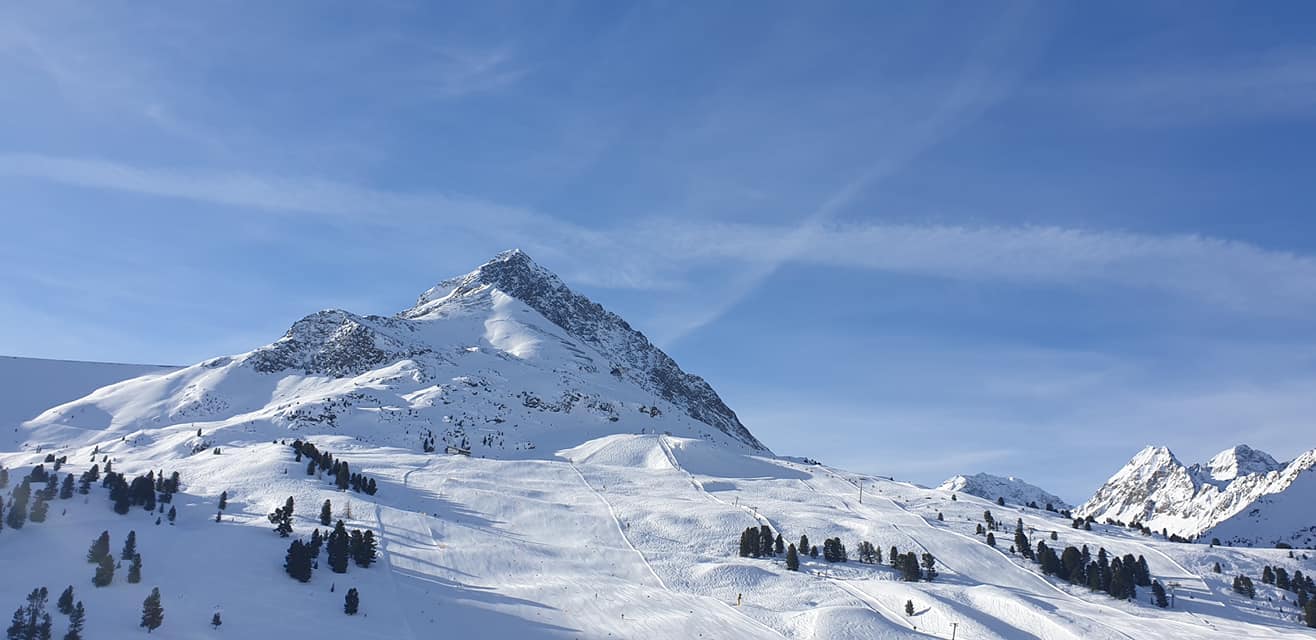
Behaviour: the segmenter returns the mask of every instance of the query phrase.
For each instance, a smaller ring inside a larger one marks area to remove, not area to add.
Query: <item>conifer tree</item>
[[[769,526],[765,524],[760,526],[760,535],[759,548],[761,556],[768,556],[772,554],[774,538],[771,530]]]
[[[48,502],[45,494],[39,491],[33,499],[29,518],[30,522],[41,523],[45,522],[48,512]]]
[[[1162,584],[1158,581],[1153,581],[1151,586],[1153,595],[1154,604],[1158,607],[1163,608],[1167,608],[1169,605],[1166,592]]]
[[[26,521],[30,496],[30,482],[25,478],[12,492],[9,511],[6,517],[6,522],[11,529],[21,529]]]
[[[372,530],[364,530],[359,547],[353,551],[353,559],[357,565],[364,568],[368,568],[374,561],[377,555],[377,544]]]
[[[801,553],[806,553],[810,547],[808,536],[806,534],[802,534],[799,542],[797,548]]]
[[[1136,564],[1136,584],[1139,586],[1150,586],[1152,582],[1149,566],[1144,556],[1139,555]]]
[[[290,544],[285,561],[285,571],[292,577],[303,583],[308,582],[312,575],[312,562],[305,545],[299,540],[295,540]]]
[[[314,476],[316,473],[316,463],[314,459],[308,460],[306,471],[306,475],[310,476]]]
[[[911,616],[915,613],[915,608],[911,600],[907,600],[905,607],[905,612],[907,616]]]
[[[107,586],[112,583],[115,567],[114,558],[107,553],[98,561],[98,565],[93,578],[93,585],[97,587],[102,587]]]
[[[315,528],[309,541],[306,546],[308,554],[312,561],[317,559],[324,541],[319,528]]]
[[[934,580],[938,574],[935,568],[936,558],[930,553],[926,552],[922,554],[922,564],[924,579],[930,582]]]
[[[136,547],[136,537],[135,530],[130,530],[130,531],[125,540],[121,553],[120,558],[124,560],[130,560],[137,554]]]
[[[131,558],[130,565],[127,577],[127,582],[131,584],[136,584],[141,582],[141,576],[142,556],[138,553]]]
[[[292,520],[294,504],[293,498],[289,495],[284,506],[276,509],[267,516],[269,521],[276,525],[275,531],[281,537],[289,537],[293,530],[291,522]]]
[[[1219,562],[1218,561],[1214,563],[1213,568],[1213,572],[1218,574],[1222,572],[1222,568]]]
[[[339,520],[336,524],[334,530],[329,536],[326,544],[327,548],[328,562],[332,572],[337,573],[346,573],[350,556],[350,550],[349,535],[346,530],[343,521]]]
[[[792,544],[787,548],[786,555],[786,568],[791,571],[799,571],[799,560],[796,545]]]
[[[359,604],[359,595],[357,589],[351,587],[346,594],[345,599],[344,610],[347,615],[354,615],[358,612]]]
[[[1275,576],[1272,567],[1266,564],[1263,569],[1262,576],[1262,580],[1263,584],[1275,584]]]
[[[818,557],[819,551],[817,545],[811,545],[809,555],[814,558]]]
[[[97,539],[92,544],[87,554],[86,558],[89,563],[99,563],[102,559],[110,556],[110,539],[108,531],[103,531]]]
[[[784,541],[782,536],[779,532],[775,539],[774,548],[775,554],[781,554],[785,552],[785,548]]]
[[[1305,622],[1308,627],[1316,628],[1316,598],[1312,598],[1305,604]]]
[[[158,587],[154,587],[150,595],[144,600],[140,626],[147,628],[148,634],[162,625],[164,618],[164,610],[161,603],[161,599]]]
[[[61,594],[57,601],[57,609],[61,614],[66,615],[72,614],[74,605],[73,594],[73,586],[69,585]]]
[[[349,487],[350,474],[348,462],[344,461],[339,464],[336,479],[336,487],[341,490],[345,490]]]
[[[326,499],[323,504],[320,513],[320,523],[325,526],[330,526],[332,522],[331,500]]]
[[[74,492],[74,479],[72,473],[65,476],[60,488],[59,495],[59,499],[68,499],[72,497]]]
[[[78,601],[69,615],[69,625],[68,630],[62,640],[82,640],[82,634],[85,624],[85,610],[81,601]]]
[[[993,533],[988,531],[986,539],[986,543],[988,546],[995,547],[996,545],[996,541]]]

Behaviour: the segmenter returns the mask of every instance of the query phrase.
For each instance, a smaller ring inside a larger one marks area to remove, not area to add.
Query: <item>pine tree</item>
[[[792,544],[787,548],[786,555],[786,568],[791,571],[799,571],[799,560],[796,546]]]
[[[309,542],[306,546],[308,554],[312,561],[317,560],[324,541],[319,528],[316,528],[313,532]]]
[[[813,544],[810,548],[809,556],[814,558],[818,557],[819,550],[817,546]]]
[[[68,630],[62,640],[82,640],[82,634],[85,624],[85,610],[81,601],[76,603],[69,615],[69,625]]]
[[[359,595],[357,589],[351,587],[346,594],[345,599],[344,610],[347,615],[354,615],[358,612],[359,604]]]
[[[914,603],[913,605],[912,600],[907,600],[905,607],[905,612],[907,616],[912,616],[915,611]]]
[[[1153,581],[1151,586],[1153,595],[1154,604],[1161,608],[1167,608],[1169,605],[1166,592],[1162,584],[1158,581]]]
[[[107,531],[103,531],[97,539],[92,544],[86,556],[87,562],[92,563],[100,563],[102,559],[110,556],[110,537]]]
[[[299,540],[295,540],[290,544],[285,561],[285,569],[288,575],[303,583],[310,581],[312,574],[312,562],[305,545]]]
[[[1308,627],[1316,628],[1316,598],[1312,598],[1307,603],[1305,607],[1305,622]]]
[[[320,513],[320,523],[325,526],[330,526],[332,523],[332,518],[331,501],[327,498],[322,505]]]
[[[369,530],[365,530],[362,536],[360,545],[357,549],[353,551],[353,559],[357,565],[364,568],[368,568],[374,561],[377,555],[377,544],[373,532]]]
[[[336,477],[336,487],[340,490],[345,490],[348,488],[350,479],[350,472],[348,463],[344,460],[338,467],[338,471]]]
[[[11,620],[11,624],[7,629],[7,638],[10,640],[22,640],[26,633],[24,609],[20,606],[15,612]]]
[[[158,587],[155,587],[143,603],[142,616],[140,626],[147,628],[149,633],[162,625],[164,618],[164,610],[161,603],[161,599]]]
[[[93,585],[97,587],[102,587],[110,585],[113,579],[115,568],[115,563],[111,555],[106,554],[98,561],[98,565],[93,578]]]
[[[25,478],[12,492],[9,511],[6,517],[6,522],[11,529],[21,529],[25,523],[27,516],[28,506],[28,502],[30,498],[30,482]]]
[[[782,536],[779,532],[775,539],[774,548],[775,554],[781,554],[785,552],[785,548],[784,541]]]
[[[1218,574],[1222,572],[1222,568],[1219,562],[1218,561],[1214,563],[1213,568],[1213,572]]]
[[[276,509],[267,516],[269,521],[276,525],[275,531],[281,537],[289,537],[293,530],[291,522],[292,520],[294,503],[293,498],[289,495],[284,506]]]
[[[350,556],[350,550],[349,535],[346,531],[343,521],[339,520],[336,524],[334,530],[329,536],[327,542],[327,552],[330,569],[335,573],[346,573]]]
[[[751,557],[752,546],[751,544],[750,537],[751,529],[747,529],[742,531],[739,544],[739,557]],[[757,535],[756,533],[755,533],[755,540]]]
[[[913,582],[919,581],[922,577],[918,558],[914,552],[910,552],[902,557],[901,564],[901,568],[904,581]]]
[[[1275,575],[1271,566],[1267,565],[1263,569],[1262,576],[1262,580],[1263,584],[1275,584]]]
[[[314,476],[316,473],[316,463],[314,459],[308,460],[306,471],[306,475],[310,476]]]
[[[760,554],[764,556],[772,555],[774,537],[769,526],[765,524],[760,526],[760,537],[759,546]]]
[[[59,499],[68,499],[72,497],[74,493],[74,478],[72,474],[69,474],[65,476],[60,488],[59,495]]]
[[[935,568],[936,558],[930,553],[922,553],[922,566],[925,580],[930,582],[934,580],[938,574]]]
[[[142,558],[141,554],[135,554],[131,560],[127,578],[127,583],[134,584],[140,583],[141,579],[141,574]]]
[[[57,601],[57,610],[64,615],[70,615],[73,611],[74,600],[73,599],[73,587],[71,584],[63,591]]]
[[[120,558],[124,560],[130,560],[137,554],[136,547],[136,537],[135,530],[131,530],[127,536],[121,552]]]
[[[1139,586],[1151,586],[1152,580],[1149,567],[1145,557],[1139,555],[1135,564],[1136,572],[1136,578],[1135,583]]]
[[[799,542],[797,548],[801,553],[806,553],[810,547],[808,536],[806,534],[802,534]]]
[[[987,532],[986,543],[988,546],[995,547],[996,545],[996,540],[992,532]]]
[[[33,500],[29,517],[30,522],[41,523],[45,522],[48,512],[48,502],[45,494],[39,491]]]

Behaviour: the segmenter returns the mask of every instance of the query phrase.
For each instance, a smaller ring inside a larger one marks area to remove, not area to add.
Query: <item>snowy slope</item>
[[[1058,511],[1071,507],[1057,496],[1015,477],[1002,477],[984,473],[979,473],[971,476],[958,475],[948,479],[940,485],[938,489],[955,493],[965,493],[990,500],[1002,498],[1010,505],[1026,505],[1032,503],[1044,508],[1049,504]]]
[[[1076,515],[1093,517],[1100,521],[1140,522],[1155,531],[1162,530],[1185,537],[1220,537],[1241,544],[1271,545],[1281,541],[1308,544],[1316,537],[1316,511],[1311,510],[1316,450],[1307,452],[1287,464],[1278,463],[1269,455],[1241,444],[1214,456],[1208,463],[1185,466],[1165,447],[1148,447],[1139,452],[1086,502],[1075,510]]]
[[[0,447],[0,464],[12,470],[10,486],[47,455],[69,457],[60,472],[79,474],[107,458],[128,477],[154,470],[182,474],[175,525],[137,508],[122,516],[110,510],[106,488],[52,502],[48,521],[0,530],[0,553],[5,560],[0,603],[16,607],[31,588],[44,585],[55,595],[70,584],[88,609],[87,638],[140,638],[139,605],[153,585],[161,588],[166,624],[153,635],[172,638],[288,637],[322,627],[351,638],[752,638],[831,639],[948,637],[998,639],[1257,639],[1314,637],[1296,625],[1294,607],[1266,584],[1257,602],[1232,594],[1228,579],[1274,563],[1316,574],[1316,562],[1275,550],[1180,545],[1099,524],[1085,532],[1056,514],[991,501],[772,456],[739,423],[706,383],[683,372],[616,317],[568,295],[523,255],[512,254],[427,292],[415,308],[388,318],[329,311],[308,316],[272,345],[147,378],[119,382],[40,414]],[[1032,539],[1145,556],[1154,577],[1179,584],[1179,608],[1164,611],[1139,600],[1119,601],[1042,576],[1036,566],[974,534],[987,509],[1005,524],[1019,519]],[[323,556],[309,583],[294,582],[281,568],[289,540],[278,537],[265,516],[291,496],[296,504],[293,535],[309,537],[324,499],[349,528],[370,529],[381,542],[378,564],[333,574]],[[739,558],[736,545],[743,528],[767,524],[789,540],[841,537],[854,556],[857,541],[935,555],[941,574],[935,582],[902,583],[890,565],[836,564],[804,555],[799,572],[786,570],[782,558]],[[83,552],[98,533],[108,531],[115,552],[132,529],[144,558],[143,581],[94,588]],[[310,475],[287,443],[303,438],[378,482],[377,495],[337,490],[324,474]],[[343,593],[350,587],[361,591],[361,615],[342,615]],[[444,445],[470,444],[472,456],[444,454]],[[228,508],[216,522],[220,493],[228,492]],[[217,609],[225,622],[218,632],[207,624]],[[538,282],[527,290],[513,281],[525,276]]]
[[[138,376],[165,373],[176,368],[163,366],[88,362],[0,356],[0,387],[3,391],[3,400],[0,404],[0,430],[10,431],[20,423],[32,418],[50,407],[80,398],[101,387]]]

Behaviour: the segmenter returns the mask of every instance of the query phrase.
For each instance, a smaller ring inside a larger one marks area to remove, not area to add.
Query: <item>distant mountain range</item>
[[[1271,546],[1281,543],[1307,547],[1316,542],[1316,450],[1309,451],[1286,463],[1280,463],[1268,454],[1241,444],[1218,454],[1206,463],[1184,465],[1168,448],[1148,446],[1138,453],[1088,500],[1074,511],[1077,516],[1130,523],[1137,522],[1155,531],[1208,541],[1216,537],[1228,544]]]

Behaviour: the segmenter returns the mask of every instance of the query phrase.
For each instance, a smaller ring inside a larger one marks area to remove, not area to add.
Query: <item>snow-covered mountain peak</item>
[[[1216,455],[1208,462],[1184,466],[1167,448],[1150,446],[1139,452],[1074,512],[1080,516],[1129,523],[1140,523],[1155,531],[1163,530],[1187,538],[1209,535],[1242,544],[1272,544],[1280,541],[1305,544],[1316,536],[1316,530],[1305,514],[1298,519],[1269,517],[1274,526],[1262,527],[1253,522],[1264,515],[1259,507],[1281,501],[1280,494],[1306,493],[1294,487],[1309,474],[1304,472],[1316,462],[1316,456],[1303,455],[1286,465],[1276,461],[1268,454],[1245,445],[1237,445]],[[1220,525],[1246,517],[1251,523],[1244,528]]]
[[[1267,473],[1284,467],[1267,453],[1253,449],[1243,443],[1219,453],[1206,463],[1205,470],[1214,481],[1230,481],[1239,477],[1259,473]]]
[[[1056,510],[1066,509],[1070,506],[1057,496],[1016,477],[1003,477],[985,473],[979,473],[970,476],[956,475],[942,483],[937,489],[953,492],[960,492],[990,500],[1003,499],[1012,504],[1035,504],[1039,507],[1050,505]]]
[[[533,306],[532,301],[542,297],[556,295],[570,291],[557,275],[536,263],[530,256],[520,249],[513,249],[500,253],[470,272],[461,276],[446,279],[421,294],[413,308],[403,312],[405,317],[418,317],[432,311],[440,303],[476,292],[486,287],[494,287]]]
[[[149,426],[182,422],[269,429],[273,433],[351,429],[355,436],[379,444],[475,449],[488,456],[534,457],[599,436],[618,433],[664,432],[715,441],[760,452],[766,450],[703,379],[685,372],[666,354],[619,317],[571,289],[520,250],[506,251],[465,275],[447,280],[423,294],[417,305],[394,316],[359,315],[340,309],[321,310],[296,321],[278,341],[243,354],[214,358],[150,381],[129,381],[51,410],[29,423],[28,443],[106,428],[125,434]]]

